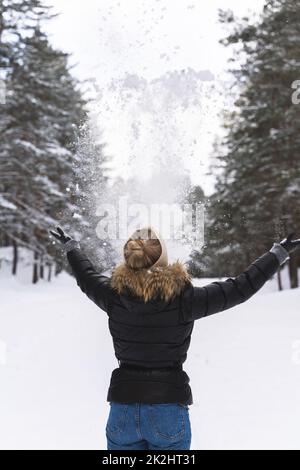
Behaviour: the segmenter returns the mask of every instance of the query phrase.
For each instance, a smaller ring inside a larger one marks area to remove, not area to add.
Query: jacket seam
[[[115,322],[116,324],[125,325],[128,327],[153,328],[160,328],[158,329],[165,328],[178,328],[179,325],[182,325],[177,323],[173,325],[160,325],[156,326],[139,324],[131,324],[120,322],[112,318],[111,321]],[[188,321],[185,325],[189,323],[193,323],[193,320]]]
[[[203,316],[207,316],[209,308],[208,303],[208,290],[204,285],[203,289],[204,287],[206,297],[205,298],[205,312]]]
[[[253,267],[254,265],[263,276],[265,280],[266,280],[270,279],[268,277],[262,269],[254,263],[253,262]]]
[[[127,340],[120,338],[116,336],[113,336],[113,340],[114,339],[125,342],[126,343],[142,344],[157,345],[161,344],[162,345],[172,345],[179,346],[183,345],[186,341],[190,339],[190,333],[181,343],[175,342],[149,342],[141,341]]]
[[[224,290],[222,284],[217,283],[219,284],[218,285],[222,292],[224,298],[224,302],[222,308],[223,311],[226,307],[228,302],[228,299],[227,298]]]
[[[251,287],[253,293],[255,293],[256,290],[255,289],[252,283],[252,281],[248,272],[245,272],[247,279]]]

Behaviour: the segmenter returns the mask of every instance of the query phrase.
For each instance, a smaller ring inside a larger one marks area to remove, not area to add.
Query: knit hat
[[[159,232],[152,227],[148,226],[137,230],[131,235],[125,244],[123,249],[125,261],[126,262],[125,250],[127,243],[131,240],[138,240],[157,239],[159,242],[161,248],[161,252],[159,257],[155,263],[147,267],[152,269],[158,267],[164,267],[168,265],[168,259],[166,246],[164,241]]]

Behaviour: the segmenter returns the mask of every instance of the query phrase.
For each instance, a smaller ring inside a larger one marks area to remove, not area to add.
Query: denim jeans
[[[188,405],[170,403],[166,404],[142,404],[138,403],[130,404],[125,404],[114,402],[110,402],[110,410],[106,427],[107,447],[108,450],[144,450],[148,449],[159,450],[167,450],[171,449],[184,450],[189,450],[191,442],[191,430]]]

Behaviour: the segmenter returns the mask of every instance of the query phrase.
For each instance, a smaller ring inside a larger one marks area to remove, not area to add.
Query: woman
[[[159,450],[177,449],[190,450],[191,434],[189,407],[193,401],[188,375],[183,370],[182,365],[186,359],[195,320],[230,308],[248,299],[255,294],[288,258],[290,253],[300,248],[300,240],[292,240],[293,233],[280,243],[275,243],[271,249],[255,261],[239,276],[220,282],[214,282],[204,287],[194,287],[183,265],[178,261],[169,265],[165,243],[156,231],[150,227],[136,230],[124,245],[124,263],[114,269],[110,278],[99,274],[81,250],[77,242],[65,234],[61,228],[57,226],[57,232],[50,231],[63,245],[79,287],[98,306],[108,314],[109,327],[119,365],[112,373],[107,399],[110,404],[110,411],[106,427],[107,445],[108,450],[152,449]]]

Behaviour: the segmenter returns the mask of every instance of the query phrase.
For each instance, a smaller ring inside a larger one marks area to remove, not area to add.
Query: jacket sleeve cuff
[[[278,243],[274,243],[272,248],[269,251],[273,253],[277,258],[281,266],[285,261],[287,261],[289,258],[289,254],[287,250],[280,244]]]
[[[62,246],[65,252],[67,253],[75,249],[80,249],[80,245],[79,244],[76,240],[72,239],[70,240],[64,244]]]

